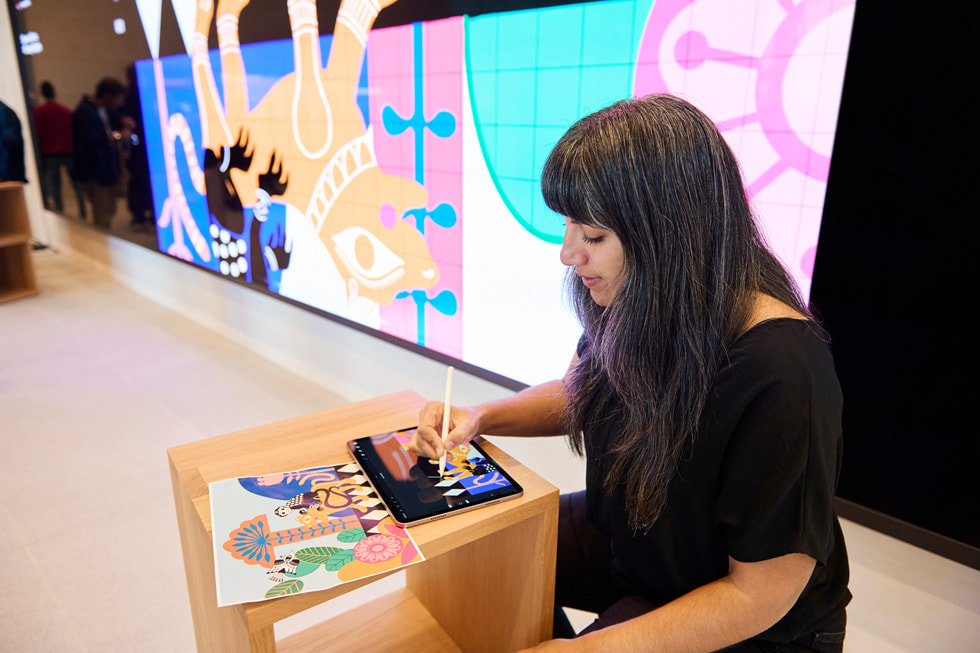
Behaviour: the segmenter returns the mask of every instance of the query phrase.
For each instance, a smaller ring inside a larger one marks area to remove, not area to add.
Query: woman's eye
[[[358,226],[351,226],[332,236],[336,251],[352,271],[367,282],[378,282],[404,268],[405,262],[370,231]]]
[[[603,240],[603,236],[590,237],[583,233],[582,237],[583,241],[587,244],[598,244]]]

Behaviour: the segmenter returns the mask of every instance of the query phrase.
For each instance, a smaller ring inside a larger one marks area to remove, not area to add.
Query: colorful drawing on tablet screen
[[[509,482],[503,477],[492,462],[487,460],[476,448],[465,443],[447,452],[446,466],[444,474],[440,475],[438,469],[439,461],[419,458],[416,463],[426,479],[425,483],[437,489],[442,496],[448,499],[465,494],[470,497],[496,488],[509,486]],[[411,429],[378,436],[371,436],[377,451],[378,443],[374,438],[389,437],[397,441],[401,446],[402,451],[414,461],[416,457],[408,451],[408,445],[415,430]],[[383,457],[390,471],[389,457]]]

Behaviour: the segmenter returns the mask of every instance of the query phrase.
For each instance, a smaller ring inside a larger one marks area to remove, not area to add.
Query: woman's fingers
[[[436,459],[440,457],[445,450],[440,436],[430,429],[429,432],[423,433],[416,432],[417,444],[416,453],[424,457],[431,459]]]
[[[435,458],[440,457],[445,449],[442,442],[441,435],[443,405],[437,402],[428,402],[419,415],[419,426],[410,445],[410,449],[420,455]]]
[[[448,433],[444,445],[446,449],[451,450],[460,445],[469,442],[473,436],[469,435],[467,430],[464,428],[454,428]]]
[[[473,439],[477,435],[475,431],[474,412],[473,408],[457,407],[452,407],[449,417],[449,431],[444,444],[442,438],[442,427],[444,407],[443,402],[428,402],[419,415],[419,426],[410,446],[411,450],[420,455],[434,459],[440,457],[445,450],[450,450]]]
[[[451,412],[450,423],[450,429],[445,442],[446,449],[452,449],[458,446],[469,442],[478,435],[475,417],[476,412],[473,408],[465,407],[453,407]]]

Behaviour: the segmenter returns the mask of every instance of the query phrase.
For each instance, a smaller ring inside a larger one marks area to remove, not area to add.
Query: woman
[[[672,96],[656,95],[618,103],[580,120],[561,138],[545,165],[541,184],[547,204],[567,219],[560,260],[569,268],[570,292],[585,331],[565,377],[480,406],[451,409],[448,448],[481,434],[542,435],[569,433],[573,448],[587,459],[586,491],[561,498],[556,604],[599,613],[598,620],[576,639],[547,641],[542,647],[584,650],[756,651],[841,651],[848,594],[846,550],[832,504],[839,466],[841,397],[829,351],[787,273],[765,246],[753,221],[735,158],[711,120],[691,105]],[[442,404],[433,402],[423,410],[414,449],[433,458],[441,454]]]

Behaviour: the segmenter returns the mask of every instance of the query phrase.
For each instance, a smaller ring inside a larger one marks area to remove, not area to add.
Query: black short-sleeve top
[[[791,553],[805,553],[818,561],[813,576],[797,603],[783,619],[759,637],[776,642],[788,642],[808,633],[849,602],[847,557],[841,530],[832,506],[840,465],[842,440],[841,425],[842,397],[829,349],[810,322],[783,317],[759,323],[736,340],[718,374],[698,432],[682,458],[670,486],[666,508],[648,533],[634,534],[629,527],[623,497],[604,493],[602,479],[608,466],[609,434],[586,434],[588,517],[611,536],[615,571],[625,584],[656,603],[664,603],[727,574],[729,556],[740,562],[755,562]]]

